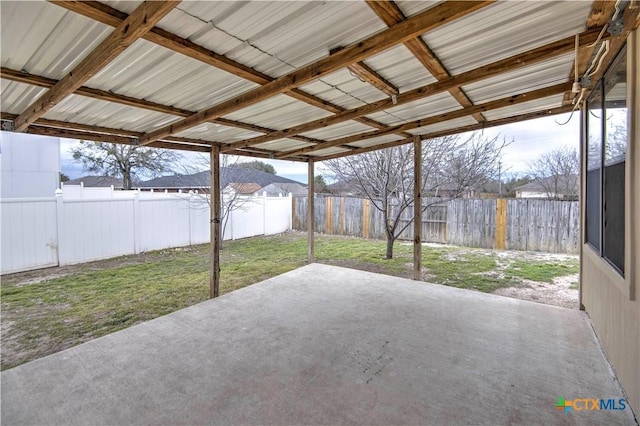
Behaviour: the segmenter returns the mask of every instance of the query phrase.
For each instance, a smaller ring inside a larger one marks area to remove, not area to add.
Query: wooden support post
[[[422,145],[420,136],[414,136],[413,144],[414,152],[414,245],[414,259],[413,280],[421,280],[421,270],[422,226],[422,199],[421,195],[422,183]]]
[[[308,197],[307,220],[308,244],[308,263],[314,263],[314,205],[315,198],[314,183],[314,161],[310,159],[308,163]]]
[[[210,192],[210,231],[211,235],[210,240],[211,247],[210,280],[210,298],[215,298],[219,296],[220,266],[221,226],[221,218],[220,214],[221,210],[220,185],[220,150],[219,146],[213,146],[211,150],[211,158],[210,165],[211,169]]]

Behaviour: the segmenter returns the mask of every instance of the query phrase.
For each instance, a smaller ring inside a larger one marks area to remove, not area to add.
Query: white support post
[[[142,251],[141,246],[141,227],[140,204],[140,195],[138,191],[133,194],[133,217],[134,239],[134,253],[138,254]]]
[[[57,241],[56,256],[57,257],[56,261],[59,266],[63,265],[65,260],[64,255],[64,251],[65,245],[63,239],[64,234],[65,236],[64,227],[64,220],[63,216],[64,212],[63,197],[63,192],[60,188],[55,191],[56,209],[56,224],[57,228],[56,237]]]

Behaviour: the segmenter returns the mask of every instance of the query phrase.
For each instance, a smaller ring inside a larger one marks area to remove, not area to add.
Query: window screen
[[[601,80],[595,87],[587,101],[585,125],[586,149],[586,191],[585,206],[586,212],[585,241],[597,250],[597,252],[624,275],[625,239],[625,162],[628,143],[628,115],[626,94],[627,90],[626,59],[626,46],[618,55]]]
[[[626,95],[626,50],[622,50],[604,77],[605,122],[603,192],[604,196],[603,213],[603,240],[602,255],[622,272],[624,272],[625,214],[625,161],[628,142],[627,108]]]
[[[601,189],[602,140],[603,124],[602,87],[598,84],[589,99],[587,105],[587,154],[586,193],[585,201],[586,209],[586,221],[585,240],[599,251],[600,249],[600,217],[601,203],[600,199]]]

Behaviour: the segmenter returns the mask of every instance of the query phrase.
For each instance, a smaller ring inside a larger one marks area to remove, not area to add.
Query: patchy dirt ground
[[[525,280],[525,286],[519,287],[511,287],[499,289],[492,293],[495,294],[514,298],[563,307],[571,309],[579,309],[578,291],[577,287],[578,279],[578,273],[566,276],[555,278],[553,283],[548,283]]]
[[[578,288],[579,274],[571,274],[554,278],[552,283],[524,279],[517,285],[495,290],[493,294],[562,307],[572,309],[579,309],[579,293]],[[481,252],[490,256],[497,256],[498,269],[490,273],[498,273],[508,267],[511,262],[515,260],[523,262],[542,262],[557,263],[572,260],[578,260],[578,255],[533,252],[511,251],[500,251],[471,249],[475,253]],[[459,255],[470,252],[470,250],[459,248],[455,252],[448,255],[451,261],[456,261]],[[458,247],[432,243],[425,243],[424,246],[438,248],[447,247],[456,248]]]

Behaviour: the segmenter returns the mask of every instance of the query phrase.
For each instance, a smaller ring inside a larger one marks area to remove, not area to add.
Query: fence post
[[[332,197],[326,197],[325,200],[325,233],[328,234],[333,234],[333,227],[332,204]]]
[[[363,222],[362,226],[363,232],[363,238],[369,238],[370,224],[370,200],[368,199],[363,199],[363,216],[362,220]]]
[[[57,262],[58,266],[63,265],[64,258],[62,249],[64,248],[63,238],[64,232],[64,220],[63,216],[64,212],[63,197],[63,191],[60,189],[56,189],[55,193],[56,205],[56,222],[57,230],[56,228],[57,249],[56,247]]]
[[[290,193],[289,191],[288,196],[291,200],[291,207],[292,207],[289,214],[289,223],[288,230],[292,230],[293,228],[293,216],[295,213],[295,201],[291,192]]]
[[[340,201],[340,235],[345,235],[345,228],[346,228],[345,224],[346,220],[345,215],[345,198],[341,196]]]
[[[193,230],[193,222],[192,215],[193,209],[192,205],[193,201],[193,190],[188,191],[188,215],[189,221],[188,225],[189,239],[189,246],[193,245],[193,240],[192,236]],[[181,189],[179,189],[179,193],[181,193]]]
[[[267,235],[267,192],[263,190],[263,235]]]
[[[133,194],[133,217],[134,239],[134,253],[137,254],[141,252],[141,234],[140,213],[139,202],[140,204],[139,195],[141,195],[137,192]]]
[[[496,228],[495,233],[495,240],[494,245],[495,249],[505,250],[506,246],[506,239],[507,231],[506,233],[507,217],[507,199],[496,199],[496,217],[495,224]]]

